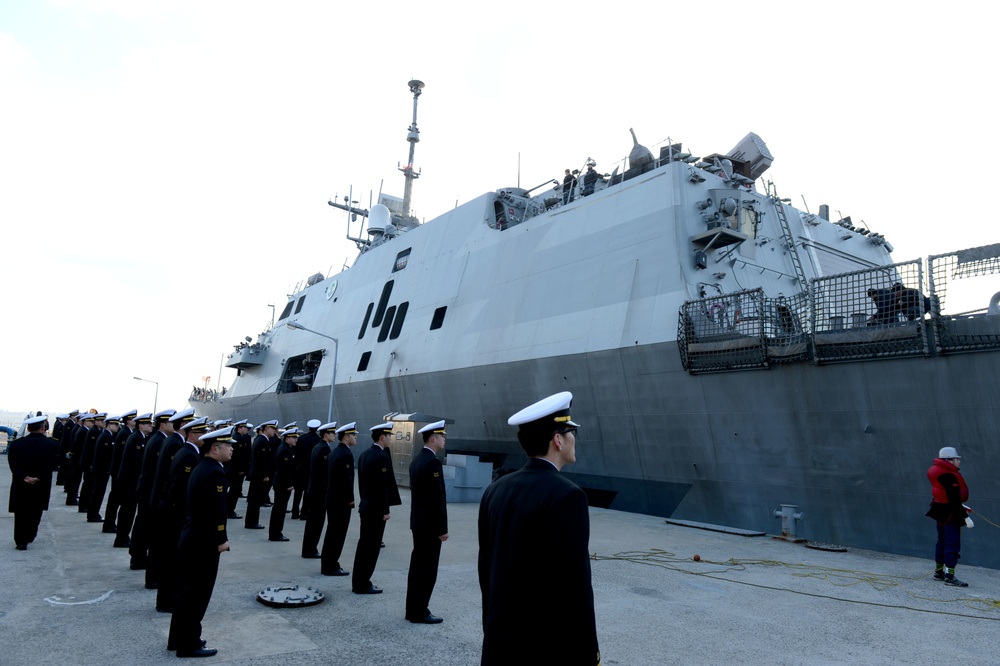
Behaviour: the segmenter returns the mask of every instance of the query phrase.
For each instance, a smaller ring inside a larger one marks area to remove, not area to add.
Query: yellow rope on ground
[[[935,599],[914,594],[901,585],[902,581],[913,582],[930,577],[926,575],[914,577],[899,576],[772,560],[750,560],[731,558],[725,561],[713,561],[702,558],[696,561],[691,557],[682,557],[665,550],[655,548],[647,551],[623,551],[610,556],[592,554],[591,559],[595,561],[619,560],[664,568],[680,572],[753,587],[851,603],[994,621],[1000,621],[1000,617],[987,617],[976,615],[849,599],[721,577],[724,573],[746,571],[752,566],[773,567],[783,567],[793,570],[791,576],[824,580],[838,587],[849,587],[860,584],[867,584],[880,592],[897,586],[911,598],[938,603],[960,603],[970,609],[985,612],[1000,612],[1000,600],[984,598]],[[699,566],[698,570],[690,569],[691,565]],[[712,565],[712,569],[704,569],[705,565]]]

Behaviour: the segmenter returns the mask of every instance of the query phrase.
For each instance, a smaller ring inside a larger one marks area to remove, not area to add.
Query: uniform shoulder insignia
[[[219,485],[221,486],[216,486],[217,492],[221,493],[224,492],[224,486]]]
[[[382,467],[381,470],[384,474],[387,470],[387,468],[386,467]]]
[[[192,468],[188,466],[186,466],[185,469],[185,473],[190,473],[192,470]]]
[[[219,525],[216,530],[220,532],[225,531],[225,525]]]
[[[433,471],[433,477],[437,478],[438,477],[440,476],[440,473],[435,471],[434,473]]]

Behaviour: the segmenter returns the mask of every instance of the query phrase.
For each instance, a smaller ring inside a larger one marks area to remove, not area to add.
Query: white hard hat
[[[938,457],[942,459],[952,459],[954,458],[961,459],[961,456],[958,455],[957,450],[953,447],[944,447],[940,449]]]

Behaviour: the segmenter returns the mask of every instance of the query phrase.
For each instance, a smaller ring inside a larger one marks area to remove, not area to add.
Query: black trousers
[[[71,466],[67,468],[64,483],[64,488],[67,495],[66,504],[71,505],[78,501],[78,494],[81,481],[82,470],[80,468]]]
[[[235,472],[231,472],[226,475],[230,486],[227,498],[227,508],[229,515],[235,512],[238,500],[242,493],[243,481],[245,476]]]
[[[288,503],[291,493],[285,488],[275,488],[275,495],[269,522],[269,538],[274,539],[278,538],[282,535]]]
[[[430,534],[423,531],[413,530],[413,549],[411,555],[407,580],[406,607],[406,619],[421,619],[430,614],[429,603],[436,581],[442,542],[439,535]]]
[[[27,508],[14,511],[14,518],[13,535],[16,546],[25,546],[34,541],[37,535],[38,528],[43,511],[41,508]]]
[[[323,497],[318,501],[310,497],[306,496],[304,500],[309,510],[305,512],[306,518],[303,535],[302,556],[308,556],[318,552],[318,547],[324,524],[326,520],[326,513]]]
[[[181,577],[187,573],[180,569],[178,542],[182,526],[176,516],[169,516],[162,516],[160,531],[162,535],[159,540],[158,552],[159,560],[159,576],[156,603],[157,609],[174,609],[179,595]]]
[[[218,572],[220,554],[217,549],[213,552],[192,552],[192,549],[182,549],[179,555],[182,574],[180,581],[180,589],[171,619],[168,642],[179,651],[192,651],[199,648],[202,630],[202,622],[211,598]]]
[[[148,549],[150,511],[148,494],[144,499],[140,494],[137,498],[137,512],[131,534],[131,541],[129,549],[132,566],[145,566],[148,559]]]
[[[386,523],[382,514],[362,513],[360,517],[360,534],[355,556],[352,578],[352,590],[357,591],[364,591],[372,585],[371,577],[376,567]]]
[[[270,486],[270,482],[254,481],[251,480],[249,487],[247,498],[247,508],[245,514],[245,526],[251,527],[260,523],[260,508],[266,501]]]
[[[93,480],[93,473],[88,469],[83,469],[81,472],[82,483],[80,489],[78,499],[78,512],[88,512]]]
[[[119,501],[118,496],[120,493],[117,488],[117,483],[112,480],[105,513],[105,521],[102,529],[109,530],[116,528],[116,520],[119,509]]]
[[[345,508],[327,509],[328,524],[321,555],[321,572],[330,573],[342,568],[339,561],[344,546],[352,512],[350,506]],[[379,546],[382,541],[379,537]]]
[[[118,510],[116,537],[114,541],[115,545],[122,545],[129,541],[129,536],[133,529],[136,511],[136,503],[134,497],[123,497]]]
[[[296,487],[294,491],[291,510],[293,518],[300,516],[304,516],[308,515],[308,503],[305,497],[304,489]]]
[[[108,473],[95,472],[91,472],[91,481],[90,496],[87,503],[88,513],[88,520],[95,519],[100,517],[100,511],[105,499],[109,477]]]

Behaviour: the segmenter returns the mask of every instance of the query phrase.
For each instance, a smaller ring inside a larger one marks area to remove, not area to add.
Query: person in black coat
[[[140,472],[136,487],[137,511],[130,541],[129,552],[131,557],[130,570],[145,570],[148,564],[149,544],[152,522],[152,510],[150,499],[153,488],[161,449],[168,436],[173,433],[173,426],[168,420],[176,414],[176,410],[168,409],[159,412],[153,416],[154,431],[145,444]],[[151,590],[156,588],[155,578],[147,571],[146,580],[146,587]]]
[[[354,481],[355,475],[355,462],[352,450],[357,442],[357,431],[355,421],[337,428],[335,433],[339,443],[330,450],[326,470],[327,475],[325,495],[323,499],[328,521],[327,531],[323,543],[321,558],[321,574],[331,576],[345,576],[350,573],[342,568],[339,561],[344,545],[352,511],[355,506]]]
[[[372,446],[361,454],[358,461],[358,479],[360,498],[359,508],[360,520],[360,534],[355,556],[352,580],[352,591],[357,594],[377,594],[383,591],[374,586],[370,578],[376,567],[386,523],[390,518],[390,507],[401,503],[388,449],[394,425],[387,422],[371,428]]]
[[[107,413],[98,413],[93,416],[93,424],[89,426],[85,436],[80,461],[82,480],[78,500],[78,513],[85,513],[90,516],[89,507],[94,481],[93,464],[96,452],[97,441],[104,429]]]
[[[120,417],[107,417],[104,427],[99,434],[95,444],[95,448],[90,468],[91,474],[91,485],[90,496],[87,503],[88,511],[87,522],[92,523],[105,522],[99,513],[103,505],[107,488],[112,458],[114,451],[114,441],[121,427]]]
[[[331,422],[317,427],[317,435],[322,439],[310,450],[308,466],[309,474],[304,500],[305,527],[303,531],[302,558],[319,559],[318,545],[326,518],[325,500],[328,477],[328,460],[331,450],[330,446],[336,439],[336,422]],[[297,460],[305,457],[301,449],[303,436],[298,443]]]
[[[171,416],[162,432],[167,435],[160,448],[153,482],[150,493],[148,519],[148,554],[145,572],[147,589],[158,589],[162,571],[165,565],[165,554],[173,548],[169,542],[170,532],[167,527],[163,509],[163,501],[167,493],[170,481],[170,471],[175,457],[185,444],[185,436],[180,428],[196,419],[193,408],[187,408]],[[167,607],[157,605],[159,610],[166,612]]]
[[[208,657],[216,654],[217,650],[205,647],[201,638],[202,622],[211,598],[217,576],[221,553],[230,550],[226,526],[228,512],[226,474],[223,466],[232,456],[232,438],[233,426],[200,436],[204,457],[192,473],[187,485],[186,520],[179,541],[180,589],[171,619],[168,637],[168,650],[177,650],[177,657]]]
[[[429,610],[429,602],[436,580],[442,543],[449,538],[448,530],[446,496],[443,468],[437,456],[446,446],[445,420],[426,425],[419,430],[424,442],[423,448],[414,456],[409,468],[411,497],[410,527],[413,538],[413,548],[408,572],[405,617],[413,623],[438,624],[443,619],[434,615]]]
[[[90,429],[95,423],[93,414],[87,413],[80,415],[78,424],[72,433],[72,441],[67,457],[68,469],[65,486],[67,496],[66,505],[79,507],[80,501],[80,488],[83,474],[82,459],[87,437]]]
[[[187,490],[190,477],[201,458],[199,438],[209,430],[208,419],[204,417],[182,423],[180,427],[186,441],[173,457],[167,489],[160,501],[159,510],[159,529],[162,534],[160,540],[160,570],[156,601],[156,609],[161,612],[172,612],[175,604],[179,586],[179,579],[183,572],[179,570],[179,561],[177,555],[179,538],[186,519]]]
[[[79,415],[79,410],[74,410],[69,413],[64,421],[60,436],[58,439],[59,445],[59,467],[56,479],[56,484],[64,487],[64,492],[66,492],[66,481],[69,470],[69,453],[72,443]]]
[[[119,548],[129,548],[131,543],[130,536],[136,516],[137,500],[137,493],[136,489],[141,471],[145,446],[152,433],[152,414],[144,413],[136,418],[135,430],[126,440],[121,462],[117,471],[118,497],[119,507],[115,540],[113,546]]]
[[[226,465],[227,479],[229,484],[228,503],[228,518],[237,519],[241,517],[236,512],[237,503],[242,494],[243,484],[250,467],[251,453],[251,438],[249,434],[248,420],[244,419],[234,424],[234,449],[232,458]]]
[[[134,430],[137,410],[132,410],[121,415],[121,427],[115,435],[113,442],[111,459],[106,472],[110,486],[108,497],[104,524],[101,532],[113,534],[117,532],[117,525],[116,521],[120,506],[119,496],[121,492],[117,482],[118,471],[120,467],[127,440]]]
[[[277,421],[273,420],[260,424],[260,434],[253,440],[249,476],[250,483],[247,498],[247,508],[245,516],[245,529],[265,529],[259,522],[261,506],[267,503],[267,499],[274,476],[274,458],[275,450],[271,438],[275,435],[277,428]]]
[[[10,443],[7,452],[8,463],[12,474],[8,511],[14,514],[13,536],[17,550],[26,550],[28,544],[34,541],[43,511],[48,510],[53,473],[58,463],[59,445],[45,434],[48,429],[48,418],[43,415],[26,420],[27,435]]]
[[[295,451],[299,434],[297,428],[292,427],[284,432],[282,436],[283,442],[278,448],[275,455],[275,464],[274,487],[275,494],[269,522],[269,541],[282,542],[291,540],[283,535],[283,531],[288,503],[294,489],[296,472]]]
[[[291,518],[306,520],[308,515],[308,503],[305,498],[309,482],[311,457],[312,448],[322,440],[317,429],[322,425],[318,419],[312,419],[307,422],[308,432],[301,433],[296,445],[295,456],[295,488],[291,510]]]
[[[577,424],[570,419],[571,392],[562,392],[537,402],[512,416],[507,423],[519,426],[518,439],[529,459],[523,468],[498,480],[487,489],[481,502],[478,522],[479,544],[478,570],[483,602],[483,665],[517,663],[529,650],[534,663],[600,665],[589,555],[589,515],[586,494],[575,484],[559,473],[563,466],[574,462]],[[526,645],[526,638],[542,627],[546,638]]]

